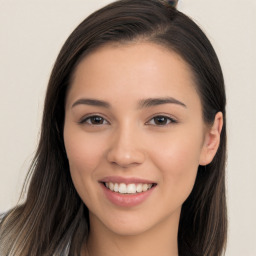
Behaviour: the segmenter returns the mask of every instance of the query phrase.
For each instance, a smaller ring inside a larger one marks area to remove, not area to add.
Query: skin
[[[218,112],[211,128],[203,122],[201,103],[191,71],[188,66],[179,55],[161,46],[147,42],[121,44],[114,44],[106,45],[86,56],[77,67],[72,84],[67,96],[64,130],[64,140],[70,167],[72,179],[77,191],[89,210],[91,228],[87,245],[90,255],[122,255],[126,256],[145,255],[151,256],[159,255],[163,256],[178,255],[177,239],[179,218],[182,205],[192,190],[199,165],[205,165],[211,162],[218,148],[222,123],[222,114]],[[116,206],[107,199],[100,184],[99,180],[107,176],[133,177],[152,180],[157,184],[150,196],[139,205],[132,207],[124,207]],[[171,97],[183,104],[167,103],[150,106],[141,106],[140,102],[147,99]],[[109,106],[97,106],[80,101],[84,98],[105,101]],[[102,117],[99,123],[92,124],[93,119],[87,117],[96,115]],[[156,116],[166,116],[159,125]],[[82,255],[87,255],[85,245],[82,250]]]

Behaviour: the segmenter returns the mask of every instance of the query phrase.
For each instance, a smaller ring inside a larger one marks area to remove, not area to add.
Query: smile
[[[148,199],[156,190],[157,184],[152,180],[148,180],[141,178],[131,177],[109,176],[99,180],[99,182],[105,196],[111,203],[119,207],[134,207],[139,205],[148,200]]]
[[[114,192],[122,194],[135,194],[145,192],[153,187],[156,184],[151,183],[147,184],[140,183],[138,184],[130,183],[132,184],[119,183],[108,182],[104,183],[105,187]]]

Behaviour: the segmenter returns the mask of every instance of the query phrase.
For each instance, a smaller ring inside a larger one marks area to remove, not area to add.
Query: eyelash
[[[157,116],[153,116],[146,124],[148,125],[161,126],[159,127],[163,126],[162,127],[172,124],[176,124],[177,122],[178,121],[173,118],[169,116],[163,115],[155,115]],[[164,124],[159,124],[157,125],[156,123],[154,124],[149,123],[153,120],[155,123],[157,118],[160,119],[164,120]]]
[[[176,121],[175,119],[165,115],[155,115],[157,116],[153,116],[150,120],[146,122],[146,125],[150,125],[163,127],[168,125],[177,123],[177,119]],[[103,125],[110,124],[105,118],[99,115],[90,115],[92,116],[88,116],[79,121],[79,124],[85,124],[94,126],[98,126]],[[99,118],[101,122],[102,120],[103,122],[104,123],[93,124],[92,121],[93,118]],[[156,123],[152,124],[151,122],[153,121],[156,122],[157,117],[159,119],[158,122],[161,118],[162,120],[160,121],[164,121],[164,124],[159,124],[157,125]],[[91,122],[88,122],[89,121]]]
[[[83,118],[81,118],[83,119],[79,121],[79,124],[85,124],[95,126],[104,125],[107,123],[108,125],[110,123],[103,117],[99,115],[90,115],[92,116],[87,116]],[[107,122],[104,124],[105,123],[101,124],[93,124],[92,121],[93,118],[100,118],[100,119],[104,121],[102,122]],[[90,122],[87,121],[90,120]]]

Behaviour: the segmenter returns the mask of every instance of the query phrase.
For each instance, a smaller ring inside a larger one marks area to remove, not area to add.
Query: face
[[[72,178],[75,187],[81,198],[89,209],[91,226],[97,225],[117,234],[138,234],[157,227],[162,223],[170,223],[179,219],[181,207],[193,188],[199,164],[205,164],[206,158],[205,149],[207,130],[202,117],[202,108],[190,70],[185,62],[175,53],[163,47],[152,43],[141,42],[121,45],[107,45],[88,55],[78,66],[75,72],[73,81],[66,100],[66,110],[64,130],[64,140]]]

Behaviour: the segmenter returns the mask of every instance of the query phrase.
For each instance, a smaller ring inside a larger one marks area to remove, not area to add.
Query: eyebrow
[[[87,99],[83,98],[78,100],[72,104],[72,108],[76,106],[81,104],[84,105],[99,106],[99,107],[110,108],[110,104],[108,102],[100,100],[92,99]]]
[[[172,97],[165,97],[161,98],[151,98],[140,100],[138,104],[138,108],[147,108],[159,105],[166,104],[176,104],[182,106],[186,108],[187,106],[182,102]],[[102,107],[106,108],[110,108],[111,106],[108,102],[101,100],[91,99],[83,98],[76,101],[72,104],[72,108],[78,105],[88,105]]]
[[[139,101],[139,108],[146,108],[155,106],[165,104],[176,104],[182,106],[186,108],[187,106],[182,102],[172,97],[165,97],[163,98],[151,98]]]

